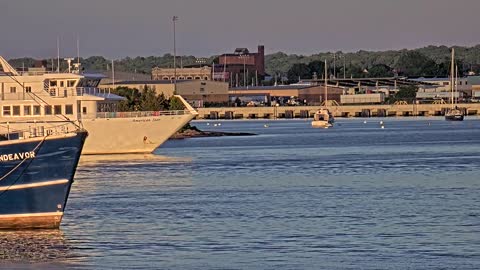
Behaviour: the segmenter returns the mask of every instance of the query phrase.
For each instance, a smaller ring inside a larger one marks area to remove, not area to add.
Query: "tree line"
[[[146,85],[140,90],[136,88],[122,87],[118,87],[112,90],[112,93],[116,94],[120,96],[125,97],[125,100],[120,101],[118,105],[118,111],[155,111],[178,110],[184,110],[185,107],[181,100],[173,96],[169,98],[166,97],[163,92],[161,94],[157,94],[156,91]]]
[[[286,80],[290,83],[298,81],[298,78],[305,79],[313,79],[315,72],[320,79],[323,75],[324,60],[328,61],[328,73],[330,77],[334,75],[338,78],[355,78],[400,76],[413,77],[446,77],[449,73],[451,47],[443,46],[429,46],[422,48],[410,50],[368,51],[361,50],[357,52],[324,52],[307,56],[280,52],[270,54],[265,56],[266,72],[273,78],[265,83],[271,83],[275,80]],[[173,55],[166,54],[162,56],[130,57],[115,60],[115,70],[120,71],[133,72],[145,74],[150,74],[153,67],[173,67]],[[480,44],[473,47],[455,47],[457,64],[461,75],[467,75],[470,71],[480,75]],[[111,69],[111,60],[100,56],[92,56],[80,59],[84,69],[90,71],[105,71]],[[191,66],[206,64],[218,63],[218,55],[202,59],[201,64],[195,56],[177,56],[176,62],[178,66]],[[35,64],[35,60],[31,58],[21,58],[8,60],[15,68],[30,67]],[[57,63],[52,59],[47,59],[44,61],[49,69]],[[66,61],[61,61],[61,70],[67,70]]]

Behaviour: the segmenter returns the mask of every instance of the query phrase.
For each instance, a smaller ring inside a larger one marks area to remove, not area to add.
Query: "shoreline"
[[[232,132],[210,131],[203,131],[194,126],[178,132],[169,138],[171,140],[176,140],[192,138],[216,137],[233,136],[254,136],[258,134],[243,132]]]

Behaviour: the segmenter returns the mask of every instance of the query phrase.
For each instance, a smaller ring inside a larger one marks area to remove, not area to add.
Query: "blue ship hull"
[[[79,131],[69,136],[62,136],[0,142],[0,229],[58,228],[61,222],[76,169],[87,134],[87,131]]]

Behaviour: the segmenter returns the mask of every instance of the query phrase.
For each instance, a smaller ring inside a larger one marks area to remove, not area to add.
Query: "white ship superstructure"
[[[151,153],[198,114],[182,97],[177,96],[185,105],[185,110],[122,112],[118,112],[118,103],[125,98],[97,88],[104,75],[92,74],[81,74],[77,71],[72,73],[47,72],[43,69],[32,69],[25,72],[19,72],[10,66],[7,61],[0,56],[0,124],[5,125],[13,121],[24,121],[26,126],[36,129],[39,122],[52,122],[70,120],[77,121],[90,133],[83,149],[83,154],[113,154],[136,153]],[[48,130],[48,126],[42,125],[42,132],[54,132]]]

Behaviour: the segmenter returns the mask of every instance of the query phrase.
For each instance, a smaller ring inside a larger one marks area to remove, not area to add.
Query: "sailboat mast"
[[[453,93],[454,89],[454,85],[455,81],[454,78],[455,74],[454,67],[454,49],[452,46],[451,62],[450,81],[451,99],[452,109],[453,107],[454,95]]]
[[[458,65],[456,65],[455,68],[455,95],[457,95],[458,91]],[[455,103],[454,101],[455,106],[458,102],[458,97],[455,96],[454,99]]]
[[[328,84],[328,80],[327,76],[328,78],[327,67],[327,61],[325,58],[325,79],[324,77],[325,81],[324,83],[325,85],[325,107],[327,106],[328,102],[328,95],[327,93],[328,89],[327,82]]]

